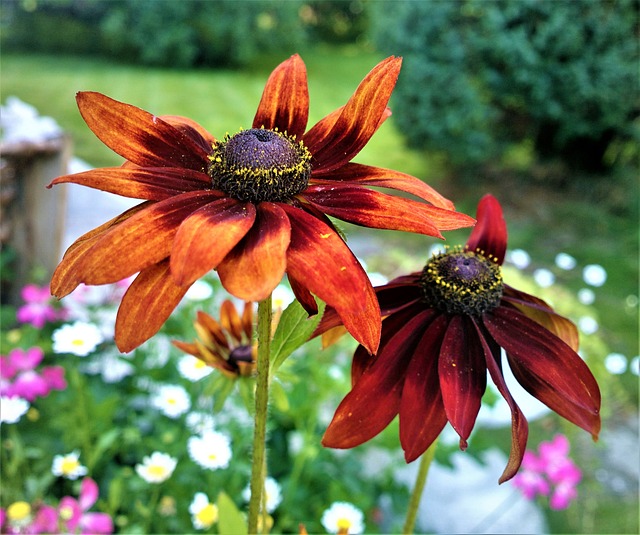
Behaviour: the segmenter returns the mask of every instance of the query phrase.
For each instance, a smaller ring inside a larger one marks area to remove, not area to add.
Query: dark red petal
[[[216,141],[213,135],[209,133],[206,129],[196,122],[186,117],[171,115],[162,115],[160,118],[189,137],[194,141],[208,153],[212,153],[212,147]]]
[[[285,131],[290,135],[298,137],[302,136],[306,128],[308,118],[309,100],[306,67],[299,55],[295,54],[278,66],[271,74],[265,86],[253,123],[253,128],[277,129],[281,131]]]
[[[405,462],[411,462],[419,457],[432,444],[447,423],[439,382],[438,371],[438,356],[448,321],[444,315],[438,315],[426,329],[415,350],[408,368],[402,392],[402,399],[399,411],[400,415],[400,422],[399,431],[401,444],[405,454]]]
[[[345,106],[330,130],[326,133],[326,125],[321,123],[310,130],[302,139],[314,157],[312,164],[315,172],[327,172],[340,167],[350,161],[366,144],[378,128],[387,110],[387,103],[394,87],[400,70],[401,58],[390,57],[380,63],[366,76]]]
[[[196,191],[182,194],[150,205],[105,233],[84,256],[76,267],[84,283],[96,285],[116,282],[161,261],[170,255],[174,237],[182,221],[201,206],[216,199],[220,193]]]
[[[340,404],[322,440],[324,446],[336,448],[351,448],[363,443],[380,433],[393,419],[399,411],[403,383],[414,349],[423,332],[423,328],[428,316],[427,311],[422,314],[414,317],[392,336],[388,344],[383,348],[373,364],[366,369],[351,391]]]
[[[190,284],[217,266],[247,233],[254,223],[256,215],[255,207],[250,203],[242,203],[232,198],[222,198],[206,205],[190,214],[180,225],[175,236],[171,253],[171,272],[177,284],[181,285]]]
[[[120,102],[96,92],[79,92],[76,98],[81,115],[89,127],[100,140],[115,152],[134,163],[144,167],[182,167],[202,172],[206,171],[209,152],[181,130],[174,127],[160,118],[134,106]]]
[[[441,237],[440,230],[450,230],[474,224],[474,220],[468,216],[452,211],[434,207],[424,203],[396,196],[392,196],[362,187],[338,185],[340,186],[310,186],[300,195],[310,202],[327,215],[366,227],[406,231]]]
[[[289,283],[294,294],[307,313],[312,316],[318,313],[318,307],[317,303],[312,295],[305,286],[289,273],[287,275]]]
[[[540,299],[524,292],[515,289],[507,285],[504,285],[503,301],[515,307],[527,316],[555,334],[571,347],[576,352],[579,347],[579,336],[577,328],[573,322],[566,318],[556,313],[547,303]]]
[[[126,291],[118,311],[115,329],[115,338],[116,344],[120,351],[125,352],[131,351],[156,334],[178,304],[190,286],[177,286],[170,275],[168,259],[144,270],[140,273]]]
[[[499,307],[484,316],[484,324],[496,342],[506,350],[510,364],[516,378],[526,390],[558,414],[592,434],[596,440],[600,429],[600,410],[601,398],[598,384],[587,366],[577,353],[559,338],[537,323],[518,311],[505,307]]]
[[[328,173],[322,173],[314,170],[311,179],[312,184],[324,184],[333,185],[337,182],[353,183],[353,185],[382,187],[407,192],[429,202],[435,206],[453,211],[455,208],[452,202],[441,195],[423,181],[413,176],[393,170],[360,164],[352,162]]]
[[[402,280],[394,280],[382,286],[374,288],[381,309],[381,313],[383,317],[393,313],[418,301],[424,296],[419,281],[420,272],[409,276],[405,276]]]
[[[485,338],[485,334],[481,325],[479,325],[473,320],[481,344],[484,352],[486,366],[495,385],[507,403],[511,411],[512,427],[512,441],[509,459],[504,471],[499,480],[500,484],[514,477],[520,467],[526,448],[528,436],[528,424],[524,415],[512,397],[505,382],[500,363],[500,351],[493,340]]]
[[[285,211],[276,204],[268,202],[263,202],[257,205],[256,221],[247,234],[220,263],[217,268],[222,284],[228,292],[237,297],[246,301],[261,301],[268,297],[276,286],[282,281],[286,267],[286,252],[290,242],[291,226]]]
[[[440,388],[447,418],[461,438],[460,445],[461,449],[466,449],[467,442],[475,423],[481,404],[481,400],[486,387],[486,367],[483,350],[477,339],[476,332],[469,319],[462,316],[452,316],[441,346],[438,367],[438,371],[440,379]]]
[[[287,271],[293,278],[326,303],[336,309],[348,331],[372,353],[376,352],[379,344],[381,323],[379,306],[369,279],[360,264],[344,242],[335,231],[318,219],[295,207],[282,204],[291,222],[291,243],[287,253]]]
[[[496,261],[500,266],[503,262],[507,246],[507,228],[504,220],[501,206],[497,199],[491,195],[485,195],[479,202],[476,215],[477,223],[470,236],[467,242],[467,246],[469,250],[482,252],[484,256],[490,257]]]
[[[118,167],[116,168],[101,168],[75,174],[62,176],[54,179],[48,187],[63,183],[72,183],[116,194],[125,197],[157,201],[166,199],[185,192],[203,190],[210,185],[210,179],[206,174],[183,168],[128,168]]]

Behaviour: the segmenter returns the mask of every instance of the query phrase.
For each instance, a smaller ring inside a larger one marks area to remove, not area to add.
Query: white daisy
[[[177,460],[167,454],[155,451],[149,456],[145,456],[142,463],[137,464],[135,468],[138,475],[149,483],[161,483],[167,480],[172,474],[177,464]]]
[[[218,509],[216,505],[212,503],[210,503],[208,498],[203,492],[199,492],[194,495],[194,497],[189,507],[189,511],[192,516],[192,522],[195,529],[207,529],[217,522],[218,518]]]
[[[208,431],[199,436],[193,436],[188,439],[187,447],[190,457],[198,464],[202,467],[212,470],[222,468],[226,468],[229,464],[232,454],[230,444],[230,440],[227,436],[215,431]]]
[[[592,264],[584,267],[583,272],[583,280],[588,284],[592,286],[599,287],[603,285],[606,281],[607,277],[607,273],[605,269],[601,266],[596,264]]]
[[[274,290],[272,294],[272,308],[275,310],[282,310],[286,309],[289,304],[295,299],[295,296],[290,288],[283,284],[279,284]]]
[[[79,462],[79,451],[74,451],[65,455],[57,455],[53,457],[52,472],[55,476],[62,477],[73,480],[77,479],[78,477],[86,475],[89,470]]]
[[[174,419],[187,412],[191,406],[191,401],[187,392],[182,386],[176,385],[160,385],[152,396],[150,402],[153,407],[159,410],[169,417]]]
[[[274,512],[282,500],[281,487],[275,479],[271,477],[267,477],[265,481],[265,506],[268,513]],[[243,497],[246,502],[250,501],[251,495],[250,485],[243,490]]]
[[[28,401],[19,397],[8,397],[2,396],[0,399],[0,423],[17,423],[20,419],[29,409],[30,405]]]
[[[209,366],[203,361],[191,355],[185,355],[179,359],[177,366],[179,373],[185,378],[193,382],[198,381],[209,375],[213,372],[213,368]]]
[[[325,529],[331,533],[347,533],[351,535],[364,532],[364,516],[362,512],[350,503],[346,502],[335,502],[322,514],[321,522]]]
[[[80,321],[73,322],[75,323],[65,325],[61,327],[53,332],[53,349],[55,353],[70,353],[79,356],[85,356],[94,351],[97,346],[105,340],[99,328],[93,324]]]
[[[214,419],[212,415],[204,412],[191,412],[185,417],[185,422],[188,429],[194,433],[201,434],[214,430]]]

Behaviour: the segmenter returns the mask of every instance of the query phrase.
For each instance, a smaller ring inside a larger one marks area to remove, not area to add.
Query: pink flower
[[[31,284],[23,287],[21,294],[25,304],[18,309],[17,314],[17,320],[21,323],[29,323],[40,330],[46,323],[60,319],[58,312],[52,305],[53,300],[48,287],[41,287]]]
[[[550,487],[543,474],[541,473],[543,466],[540,459],[533,452],[526,451],[524,455],[520,470],[513,479],[513,483],[522,493],[527,499],[532,500],[538,495],[542,495],[547,496],[550,491]]]
[[[111,534],[113,531],[113,523],[111,517],[105,513],[91,513],[87,512],[97,501],[99,493],[98,487],[94,480],[87,477],[82,480],[80,494],[78,500],[67,495],[61,499],[58,510],[60,518],[64,525],[66,532],[72,533],[91,534]]]
[[[20,397],[31,402],[38,397],[45,397],[54,389],[61,390],[67,387],[64,377],[64,369],[59,366],[41,368],[40,374],[35,370],[44,357],[44,353],[40,347],[33,347],[26,350],[17,348],[9,352],[8,356],[0,356],[0,394],[9,397]]]

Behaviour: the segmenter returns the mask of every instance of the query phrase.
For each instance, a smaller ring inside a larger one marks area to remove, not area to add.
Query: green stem
[[[251,495],[248,516],[248,530],[251,535],[257,533],[258,519],[260,512],[266,474],[266,429],[268,402],[271,333],[272,315],[272,299],[270,295],[258,304],[258,321],[257,328],[258,340],[257,373],[255,400],[255,418],[253,451],[252,472],[250,484]]]
[[[413,533],[420,503],[430,466],[434,458],[437,444],[437,438],[422,456],[412,495],[411,497],[403,530],[403,535],[408,535]]]

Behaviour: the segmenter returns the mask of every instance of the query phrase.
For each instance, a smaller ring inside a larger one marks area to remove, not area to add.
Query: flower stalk
[[[435,455],[437,444],[437,438],[425,452],[422,456],[420,463],[419,470],[416,479],[408,508],[403,530],[403,534],[407,535],[413,533],[421,499],[430,467]]]
[[[272,299],[270,294],[267,298],[258,303],[258,316],[257,331],[258,341],[257,374],[255,400],[255,417],[253,451],[252,472],[250,484],[251,497],[249,502],[248,523],[248,530],[250,534],[257,533],[258,524],[266,475],[266,426],[268,409],[270,352],[272,315]]]

